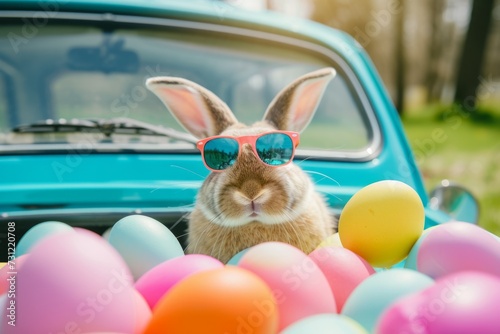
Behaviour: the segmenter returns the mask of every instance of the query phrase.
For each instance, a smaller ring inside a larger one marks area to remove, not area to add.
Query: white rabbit
[[[241,152],[233,165],[223,171],[209,173],[198,194],[194,209],[189,218],[187,252],[192,253],[207,254],[225,262],[240,251],[262,242],[277,241],[288,243],[309,254],[323,240],[335,232],[336,224],[322,196],[315,191],[313,183],[307,174],[292,162],[283,166],[277,167],[267,165],[256,156],[253,149],[246,143],[240,147]],[[226,104],[211,92],[195,83],[185,79],[173,77],[155,77],[147,80],[146,86],[158,96],[178,121],[192,134],[199,139],[217,135],[237,136],[254,135],[279,130],[300,132],[308,125],[314,113],[328,83],[336,74],[333,68],[324,68],[299,77],[282,90],[270,104],[262,120],[250,126],[240,123]]]

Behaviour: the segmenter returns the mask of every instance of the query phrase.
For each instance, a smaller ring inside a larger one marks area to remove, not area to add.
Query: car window
[[[110,30],[103,30],[96,26],[48,24],[32,39],[13,48],[12,42],[7,39],[0,39],[0,59],[5,59],[17,72],[13,89],[16,110],[6,110],[6,97],[0,94],[0,122],[6,111],[15,115],[16,124],[9,124],[9,128],[49,118],[58,119],[108,119],[118,117],[127,117],[167,127],[182,130],[180,126],[155,96],[145,88],[144,83],[149,76],[179,76],[196,82],[212,91],[228,104],[240,121],[250,123],[260,119],[274,96],[291,81],[300,75],[327,66],[336,67],[338,74],[329,85],[315,116],[301,138],[301,148],[337,152],[356,152],[364,150],[372,144],[374,129],[368,120],[366,107],[361,103],[360,94],[342,68],[331,59],[297,47],[251,38],[231,38],[225,35],[181,29],[165,29],[142,27],[115,28]],[[5,36],[10,32],[21,31],[21,25],[0,26],[0,35]],[[51,139],[45,136],[44,142]]]

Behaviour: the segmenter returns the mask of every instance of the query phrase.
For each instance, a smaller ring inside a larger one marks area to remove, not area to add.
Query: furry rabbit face
[[[251,148],[244,145],[241,154],[233,166],[222,172],[212,173],[205,182],[198,197],[198,203],[205,216],[214,223],[224,226],[239,226],[257,221],[264,224],[278,224],[295,219],[298,213],[303,211],[306,201],[309,181],[307,177],[299,167],[292,163],[285,166],[276,168],[264,164],[257,158]],[[250,127],[226,130],[221,134],[235,136],[264,133],[275,129],[265,124],[256,124]]]
[[[291,243],[305,251],[309,251],[323,239],[333,232],[333,223],[322,197],[315,192],[313,183],[305,172],[293,162],[280,167],[268,166],[258,158],[249,144],[242,144],[237,160],[230,167],[222,171],[209,173],[198,194],[197,200],[189,222],[189,244],[194,246],[188,251],[215,256],[223,261],[236,252],[259,242],[274,240]],[[307,127],[314,113],[328,83],[335,75],[333,68],[325,68],[307,74],[295,80],[282,90],[270,104],[262,120],[250,126],[240,123],[225,103],[210,91],[186,79],[171,77],[158,77],[147,79],[146,86],[157,95],[179,122],[191,133],[199,139],[217,135],[238,136],[255,135],[278,130],[300,132]],[[224,239],[224,245],[220,246],[216,256],[209,249]],[[295,238],[285,237],[291,233],[295,234]],[[219,236],[226,233],[225,239]]]

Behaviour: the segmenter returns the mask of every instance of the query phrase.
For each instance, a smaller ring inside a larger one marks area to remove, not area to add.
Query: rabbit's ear
[[[278,129],[300,132],[305,129],[311,120],[328,83],[336,75],[336,71],[332,68],[323,68],[300,77],[291,83],[280,92],[270,104],[264,116],[264,120],[270,123]]]
[[[181,125],[197,138],[203,138],[219,134],[229,126],[237,123],[237,120],[227,105],[214,94],[205,88],[195,83],[185,79],[173,77],[154,77],[147,79],[146,84],[147,88],[157,95]]]

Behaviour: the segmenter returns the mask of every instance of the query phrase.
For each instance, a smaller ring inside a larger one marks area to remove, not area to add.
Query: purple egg
[[[435,227],[429,231],[421,242],[417,257],[417,270],[434,278],[457,272],[473,270],[489,273],[500,277],[500,244],[493,234],[473,224],[462,222],[451,222]]]

